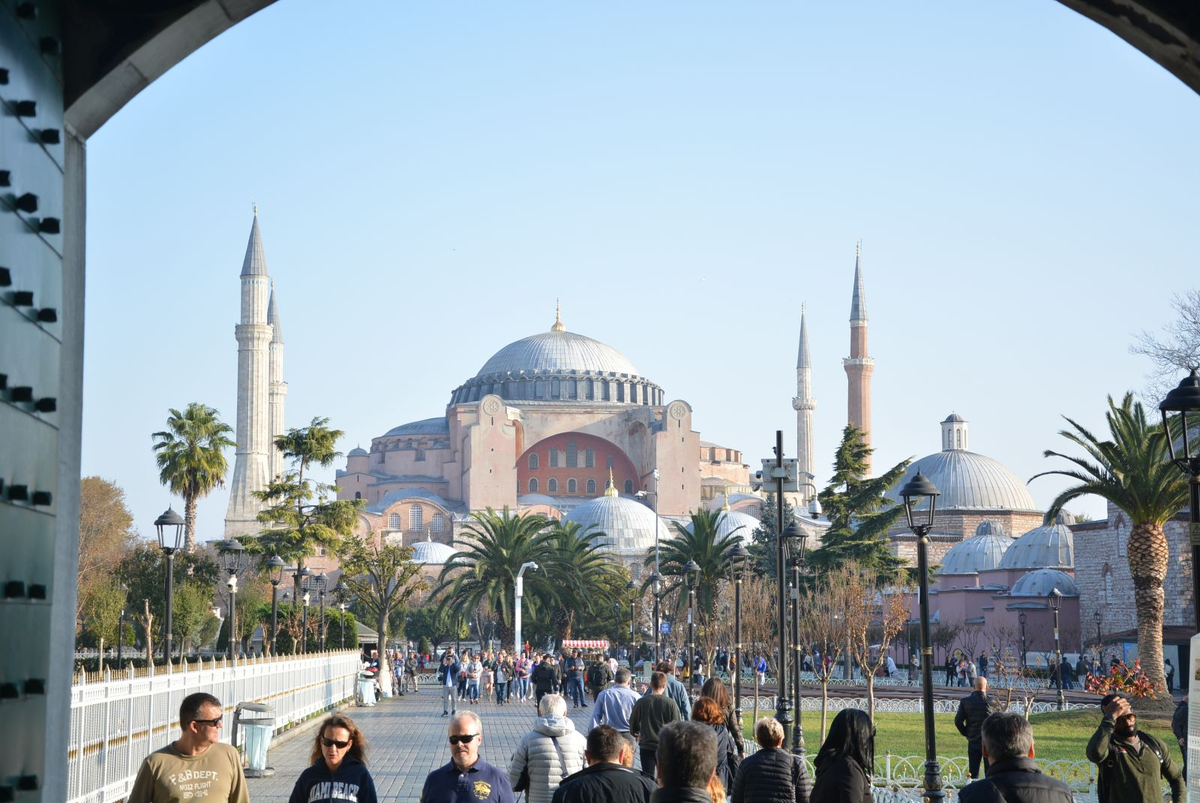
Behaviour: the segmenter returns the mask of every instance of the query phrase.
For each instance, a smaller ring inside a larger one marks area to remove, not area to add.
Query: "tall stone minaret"
[[[797,396],[793,398],[792,406],[797,412],[797,457],[800,470],[812,475],[814,471],[814,457],[815,447],[813,433],[813,412],[818,404],[812,393],[812,383],[811,366],[806,321],[805,308],[802,303],[802,312],[797,365]],[[812,495],[811,489],[805,488],[801,493],[801,499],[807,505]]]
[[[264,490],[269,480],[270,460],[268,452],[270,429],[269,410],[271,326],[267,322],[270,285],[255,206],[255,214],[240,277],[241,287],[241,319],[234,331],[238,345],[238,382],[235,462],[225,526],[226,539],[261,532],[262,526],[256,518],[263,505],[253,495],[253,491]]]
[[[871,445],[871,405],[870,382],[875,360],[868,356],[868,340],[867,333],[868,319],[865,301],[865,293],[861,267],[861,240],[856,247],[856,263],[850,322],[850,357],[843,360],[848,379],[848,422],[863,431],[866,444]],[[869,476],[871,472],[871,463],[868,457],[866,468]]]
[[[272,281],[267,317],[267,321],[272,327],[272,336],[269,347],[269,413],[270,427],[267,448],[269,456],[269,476],[274,479],[284,472],[283,453],[274,447],[274,439],[284,433],[284,417],[285,399],[288,389],[283,373],[284,347],[281,322]]]

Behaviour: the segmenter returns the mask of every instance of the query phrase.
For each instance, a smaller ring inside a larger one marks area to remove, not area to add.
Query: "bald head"
[[[988,687],[988,682],[986,677],[979,676],[975,679],[974,684],[974,690],[979,691],[986,692]]]

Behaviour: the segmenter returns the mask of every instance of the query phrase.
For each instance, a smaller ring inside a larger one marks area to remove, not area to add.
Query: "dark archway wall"
[[[0,688],[17,691],[19,697],[2,701],[7,723],[21,737],[0,754],[0,797],[61,802],[82,790],[69,790],[65,768],[70,739],[70,702],[78,531],[82,392],[86,209],[86,140],[140,91],[213,38],[274,0],[0,0],[0,187],[0,293],[0,533],[5,594],[0,599],[0,646],[22,645],[22,650],[8,650],[0,667]],[[1064,5],[1108,28],[1194,89],[1200,93],[1200,5],[1190,0],[1058,0]]]

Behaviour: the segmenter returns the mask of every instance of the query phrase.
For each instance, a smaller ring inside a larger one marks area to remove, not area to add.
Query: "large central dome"
[[[631,361],[617,349],[591,338],[567,331],[559,313],[550,331],[533,335],[506,345],[493,355],[475,375],[452,393],[451,404],[477,402],[485,395],[494,394],[506,400],[527,403],[581,402],[656,405],[664,403],[661,388],[639,375]]]

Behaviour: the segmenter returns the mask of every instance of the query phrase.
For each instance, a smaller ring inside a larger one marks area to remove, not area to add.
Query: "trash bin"
[[[356,701],[356,705],[370,707],[376,704],[375,686],[376,682],[375,672],[363,671],[358,673]]]
[[[274,709],[267,705],[255,703],[239,703],[235,709],[233,722],[232,743],[237,746],[239,729],[245,729],[244,748],[246,767],[243,772],[246,777],[266,777],[274,775],[275,770],[267,765],[268,752],[275,725]]]

